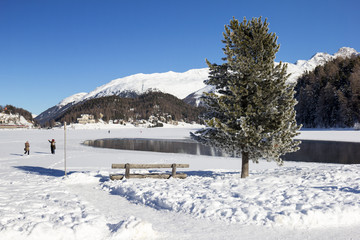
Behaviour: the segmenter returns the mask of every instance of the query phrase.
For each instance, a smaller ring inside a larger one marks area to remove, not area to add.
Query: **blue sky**
[[[205,58],[215,63],[220,63],[223,56],[221,39],[225,24],[229,23],[233,16],[239,20],[262,16],[267,18],[270,25],[270,31],[276,33],[281,46],[276,61],[294,62],[299,59],[308,59],[317,52],[335,53],[340,48],[346,46],[360,51],[360,32],[359,19],[360,0],[290,1],[247,1],[237,0],[199,1],[193,0],[167,1],[77,0],[0,0],[0,105],[10,104],[38,114],[55,105],[65,98],[79,92],[89,92],[113,79],[139,73],[149,73],[173,71],[182,72],[195,68],[206,68]]]

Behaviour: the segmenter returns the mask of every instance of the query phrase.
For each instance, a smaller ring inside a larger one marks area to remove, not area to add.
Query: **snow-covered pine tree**
[[[256,162],[261,158],[269,160],[274,160],[282,164],[281,156],[288,152],[297,151],[299,142],[293,140],[300,128],[296,123],[294,107],[296,103],[294,96],[294,86],[285,82],[289,75],[286,72],[287,65],[281,63],[274,65],[275,55],[279,49],[276,35],[268,32],[268,24],[266,19],[263,23],[261,17],[247,21],[245,17],[241,24],[235,17],[225,27],[224,38],[222,42],[226,45],[223,49],[226,56],[222,65],[212,64],[206,60],[210,70],[209,79],[205,83],[216,87],[216,91],[212,93],[205,93],[202,99],[208,111],[202,117],[207,127],[191,134],[192,138],[202,143],[222,149],[231,154],[242,157],[242,168],[241,177],[246,178],[249,173],[249,160]]]

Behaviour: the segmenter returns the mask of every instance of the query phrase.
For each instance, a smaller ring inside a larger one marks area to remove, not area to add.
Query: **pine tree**
[[[208,111],[202,117],[207,127],[191,134],[192,138],[202,143],[222,149],[230,154],[241,155],[242,159],[242,168],[241,177],[246,178],[249,173],[249,160],[256,162],[261,158],[269,160],[274,160],[282,165],[281,155],[298,150],[298,142],[293,140],[300,127],[296,124],[294,107],[296,103],[294,96],[294,86],[286,83],[287,75],[286,70],[287,66],[281,63],[274,65],[275,55],[279,48],[276,35],[269,32],[267,20],[263,22],[260,16],[249,21],[245,19],[241,23],[234,18],[225,27],[224,38],[222,42],[226,45],[223,49],[225,56],[223,65],[212,64],[206,60],[210,69],[209,78],[205,83],[216,87],[216,91],[212,93],[205,93],[202,99]]]

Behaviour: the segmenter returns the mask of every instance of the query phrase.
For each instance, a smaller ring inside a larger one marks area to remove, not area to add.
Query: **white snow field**
[[[95,148],[82,145],[83,140],[106,138],[147,138],[180,139],[189,137],[189,131],[196,131],[195,127],[159,128],[150,129],[129,127],[109,128],[110,125],[88,125],[82,130],[79,126],[67,129],[66,164],[68,175],[64,178],[64,129],[38,130],[23,129],[9,130],[0,130],[0,239],[37,239],[64,239],[68,240],[77,239],[95,240],[108,239],[284,239],[360,239],[360,165],[348,165],[296,162],[286,162],[281,168],[273,162],[262,162],[250,165],[250,176],[244,180],[240,178],[241,159],[224,157],[219,157]],[[131,179],[116,181],[109,180],[109,173],[122,172],[111,169],[111,163],[189,163],[191,168],[182,170],[189,175],[186,179]],[[298,137],[304,139],[322,139],[360,142],[360,132],[348,130],[305,131]],[[56,155],[50,154],[50,145],[47,139],[54,139],[57,143]],[[24,142],[30,141],[30,156],[23,155]]]

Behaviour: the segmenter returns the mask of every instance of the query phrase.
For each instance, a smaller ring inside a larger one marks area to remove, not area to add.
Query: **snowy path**
[[[209,233],[216,239],[220,239],[224,237],[228,239],[235,237],[235,233],[239,226],[229,226],[202,219],[195,219],[188,215],[175,213],[167,211],[160,211],[143,205],[130,203],[129,201],[124,198],[117,195],[112,195],[98,188],[98,185],[78,185],[73,187],[73,190],[76,191],[80,198],[86,199],[102,213],[106,218],[108,223],[112,226],[112,230],[116,230],[117,226],[121,226],[125,219],[130,222],[134,222],[137,224],[148,225],[148,232],[144,232],[144,234],[151,234],[151,228],[156,232],[153,233],[156,239],[168,239],[169,237],[177,239],[209,239],[208,235]],[[144,231],[143,227],[138,230]],[[207,232],[206,236],[203,232]],[[223,229],[223,231],[218,230]]]

